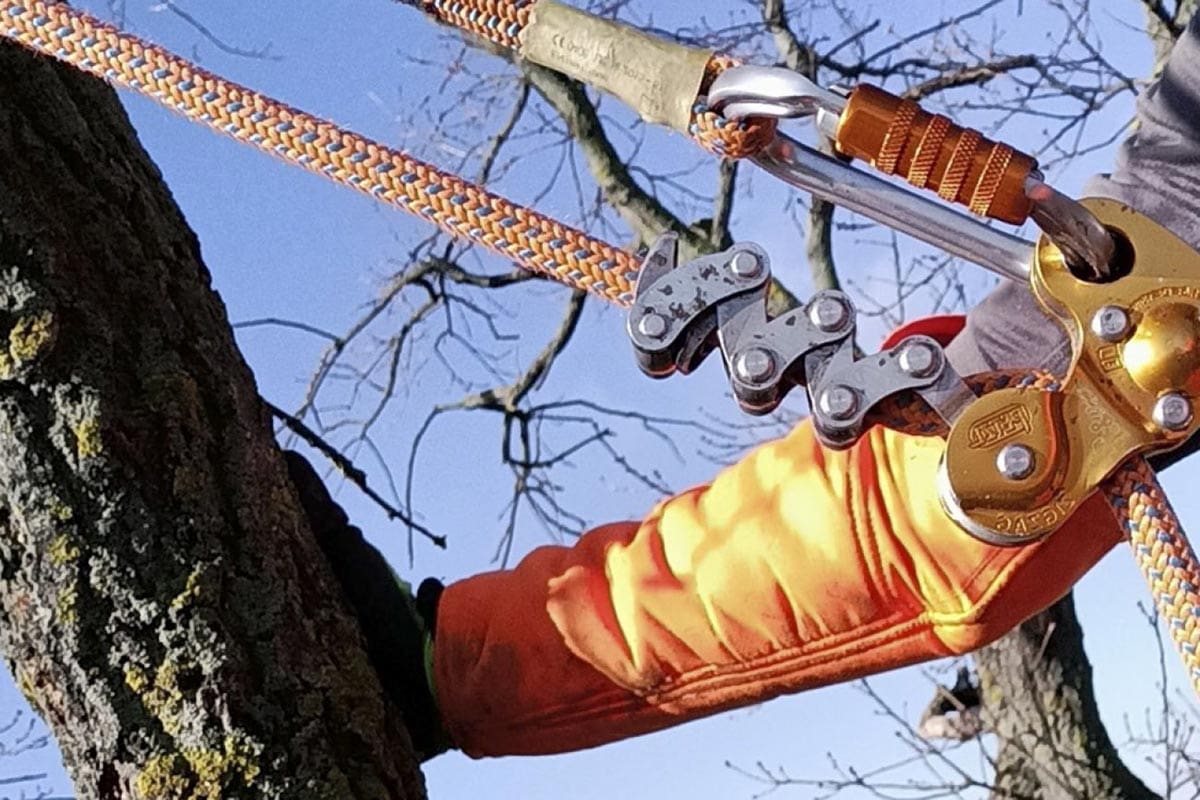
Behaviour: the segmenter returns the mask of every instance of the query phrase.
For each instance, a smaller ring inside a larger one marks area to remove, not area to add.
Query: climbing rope
[[[630,302],[639,264],[632,254],[405,154],[206,71],[167,50],[120,31],[68,6],[28,0],[0,0],[0,29],[8,38],[101,78],[136,91],[218,131],[423,218],[451,234],[474,242],[524,267],[623,306]]]
[[[395,150],[214,75],[177,56],[64,5],[30,0],[0,0],[0,33],[37,52],[57,58],[99,78],[130,88],[218,131],[426,219],[451,234],[479,244],[524,267],[623,306],[630,304],[639,266],[636,256]],[[1200,565],[1148,463],[1140,457],[1128,461],[1103,486],[1119,523],[1126,528],[1136,559],[1149,584],[1159,612],[1167,622],[1196,691],[1200,695]],[[441,19],[504,46],[515,47],[536,0],[425,0],[412,3]],[[729,124],[700,103],[693,110],[692,135],[707,148],[727,156],[746,155],[769,142],[775,128],[768,123]],[[875,417],[881,424],[926,435],[945,435],[945,426],[928,407],[916,400],[886,405]],[[1013,373],[998,373],[975,385],[978,392],[1001,388],[1017,378],[1050,392],[1058,386],[1052,376],[1014,377]],[[709,79],[734,62],[714,56],[707,67]]]
[[[460,29],[500,46],[515,50],[520,48],[520,34],[529,24],[531,12],[538,0],[399,0],[402,4],[418,8],[440,22]]]
[[[619,305],[629,305],[638,268],[635,257],[623,250],[391,148],[220,77],[160,47],[119,30],[69,6],[35,0],[0,0],[0,29],[9,38],[101,78],[139,92],[221,132],[429,220],[451,234],[476,242],[525,268],[591,292]],[[423,7],[444,21],[508,46],[515,43],[532,3],[480,1],[473,3],[430,2]],[[698,103],[693,113],[694,136],[706,148],[725,155],[748,154],[766,145],[774,134],[773,123],[730,123]],[[708,67],[709,80],[735,61],[714,56]]]
[[[1127,530],[1135,559],[1149,586],[1159,616],[1163,618],[1176,645],[1194,689],[1200,695],[1200,563],[1151,467],[1144,459],[1138,458],[1127,462],[1106,482],[1104,488],[1120,525]]]

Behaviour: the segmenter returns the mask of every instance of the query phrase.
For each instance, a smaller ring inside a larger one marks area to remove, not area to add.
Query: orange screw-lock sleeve
[[[1033,158],[1006,145],[986,138],[976,131],[956,125],[945,117],[928,113],[913,102],[896,96],[876,87],[864,84],[856,87],[850,95],[837,129],[836,146],[843,154],[866,161],[886,174],[902,176],[916,187],[936,191],[944,199],[967,206],[974,213],[1014,224],[1025,222],[1031,207],[1025,192],[1026,181],[1037,166]]]

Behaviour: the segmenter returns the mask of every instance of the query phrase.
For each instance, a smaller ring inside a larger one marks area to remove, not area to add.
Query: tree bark
[[[1146,799],[1158,797],[1124,766],[1098,714],[1090,665],[1084,649],[1082,632],[1070,594],[1049,609],[1027,621],[1007,636],[975,654],[986,722],[1000,740],[993,797],[1017,800],[1050,800],[1087,798],[1091,800]]]
[[[422,780],[401,715],[384,694],[358,631],[302,512],[248,369],[236,350],[227,317],[200,259],[198,244],[137,141],[113,93],[98,82],[7,45],[0,45],[0,392],[0,644],[19,685],[53,729],[80,798],[422,798]]]

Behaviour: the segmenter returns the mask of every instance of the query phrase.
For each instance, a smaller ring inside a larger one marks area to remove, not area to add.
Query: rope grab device
[[[1200,564],[1144,457],[1183,445],[1200,424],[1200,254],[1142,214],[1108,199],[1070,199],[1047,184],[1032,157],[869,84],[826,89],[787,69],[742,64],[726,56],[664,40],[550,0],[422,0],[410,3],[445,22],[627,101],[647,121],[672,127],[722,158],[744,158],[789,184],[1030,287],[1045,310],[1068,334],[1073,358],[1065,376],[1017,373],[959,376],[934,338],[911,335],[880,353],[863,357],[854,350],[855,310],[846,294],[830,290],[773,319],[766,316],[769,254],[749,242],[678,264],[675,236],[666,233],[642,255],[630,253],[407,155],[214,75],[165,50],[57,2],[0,0],[0,35],[154,99],[194,120],[428,220],[530,270],[629,308],[628,333],[641,370],[654,377],[691,372],[711,353],[719,353],[738,404],[751,414],[769,413],[795,387],[806,390],[816,432],[829,448],[847,448],[875,423],[948,439],[937,480],[944,510],[966,533],[998,545],[1021,545],[1051,534],[1097,489],[1107,494],[1196,688],[1200,694]],[[779,131],[779,119],[807,118],[844,159],[825,155]],[[981,217],[1018,225],[1031,218],[1041,231],[1036,243],[992,228]],[[845,163],[852,158],[908,183],[907,187]]]

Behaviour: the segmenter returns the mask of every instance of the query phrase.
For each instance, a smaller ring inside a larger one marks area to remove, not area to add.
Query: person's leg
[[[763,446],[709,484],[661,503],[645,521],[599,527],[571,547],[547,547],[534,551],[514,569],[477,576],[448,586],[441,598],[434,652],[437,694],[444,724],[454,744],[473,756],[551,753],[588,747],[647,732],[726,709],[980,647],[1061,597],[1120,537],[1111,513],[1100,497],[1092,499],[1066,527],[1039,544],[1016,548],[990,547],[968,536],[947,519],[935,496],[932,480],[944,442],[876,429],[848,452],[825,451],[806,422],[787,437]]]

